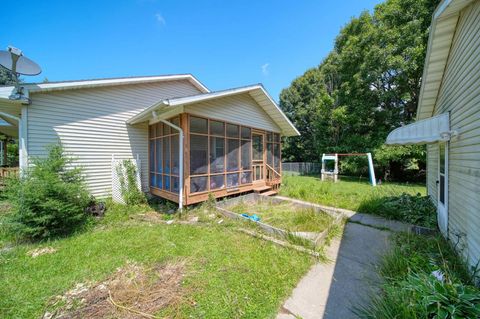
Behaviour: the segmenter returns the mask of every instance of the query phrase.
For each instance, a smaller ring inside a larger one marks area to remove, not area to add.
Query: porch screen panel
[[[162,123],[149,125],[149,153],[150,187],[153,188],[169,192],[178,193],[179,175],[179,156],[178,152],[179,132]],[[173,123],[179,123],[179,116],[168,120]]]
[[[203,174],[207,174],[208,170],[208,136],[203,136],[191,134],[190,141],[190,174],[192,175]]]
[[[276,133],[268,132],[267,135],[267,164],[271,166],[273,168],[278,172],[280,173],[281,165],[281,149],[280,134]]]
[[[234,171],[239,171],[239,141],[236,139],[228,139],[227,142],[227,171],[231,172]]]
[[[251,128],[221,121],[193,116],[189,116],[189,120],[190,132],[189,136],[190,146],[190,193],[199,193],[220,190],[226,188],[236,188],[244,184],[248,184],[252,182],[251,149]]]

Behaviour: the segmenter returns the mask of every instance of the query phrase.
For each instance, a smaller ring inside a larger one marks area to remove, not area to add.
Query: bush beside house
[[[36,240],[65,235],[71,232],[86,221],[87,217],[85,209],[91,201],[91,197],[86,187],[80,167],[71,167],[72,158],[66,155],[61,145],[53,145],[48,147],[48,156],[44,158],[33,158],[31,168],[23,172],[22,176],[8,181],[6,191],[7,200],[12,204],[12,211],[9,215],[8,222],[8,228],[14,235],[25,239]]]

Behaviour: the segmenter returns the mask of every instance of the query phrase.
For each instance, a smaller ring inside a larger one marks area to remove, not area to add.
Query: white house
[[[417,113],[417,122],[397,129],[391,132],[387,139],[387,144],[427,144],[427,191],[437,207],[439,228],[443,233],[465,257],[470,265],[475,266],[480,259],[480,0],[443,0],[433,15]]]
[[[218,197],[255,190],[261,192],[275,192],[281,182],[281,151],[280,136],[298,135],[299,133],[260,84],[216,92],[212,92],[190,74],[173,75],[30,84],[23,84],[23,96],[19,98],[11,95],[15,87],[0,87],[0,117],[11,125],[0,125],[0,132],[18,138],[20,146],[20,169],[28,167],[31,156],[43,156],[47,145],[60,142],[84,169],[88,186],[92,194],[99,198],[112,195],[112,159],[140,159],[142,189],[157,195],[186,205],[206,200],[211,193]]]

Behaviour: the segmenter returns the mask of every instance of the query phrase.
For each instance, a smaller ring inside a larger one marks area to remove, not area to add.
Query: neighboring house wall
[[[449,155],[449,236],[453,242],[457,243],[457,235],[461,235],[459,247],[472,266],[480,259],[480,130],[480,1],[476,1],[471,5],[464,9],[461,13],[449,58],[433,115],[439,114],[450,111],[450,122],[452,130],[458,130],[460,134],[459,138],[454,138],[450,141]],[[428,176],[427,181],[428,191],[436,203],[437,191],[436,184],[438,169],[438,145],[429,145],[428,150]]]
[[[227,97],[226,97],[185,106],[185,112],[193,115],[206,117],[214,119],[218,119],[255,128],[276,132],[280,132],[280,128],[276,125],[270,117],[255,101],[248,93]]]
[[[139,155],[142,165],[142,184],[144,189],[148,190],[148,123],[130,126],[125,123],[129,118],[162,99],[191,95],[201,92],[186,80],[165,82],[115,86],[101,88],[81,89],[31,94],[32,104],[28,106],[28,156],[40,156],[45,155],[45,146],[61,141],[67,151],[77,159],[77,163],[85,167],[87,185],[94,196],[107,196],[111,194],[111,164],[112,154],[118,159],[134,158]]]

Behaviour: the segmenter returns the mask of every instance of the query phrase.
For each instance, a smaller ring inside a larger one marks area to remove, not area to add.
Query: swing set
[[[369,172],[369,176],[372,186],[376,186],[376,179],[374,170],[373,165],[373,161],[371,153],[345,153],[325,154],[325,152],[322,156],[322,160],[321,179],[323,181],[328,180],[332,180],[336,183],[339,179],[338,172],[338,162],[340,156],[367,156],[368,162]],[[334,170],[328,170],[326,163],[329,161],[334,161]]]

